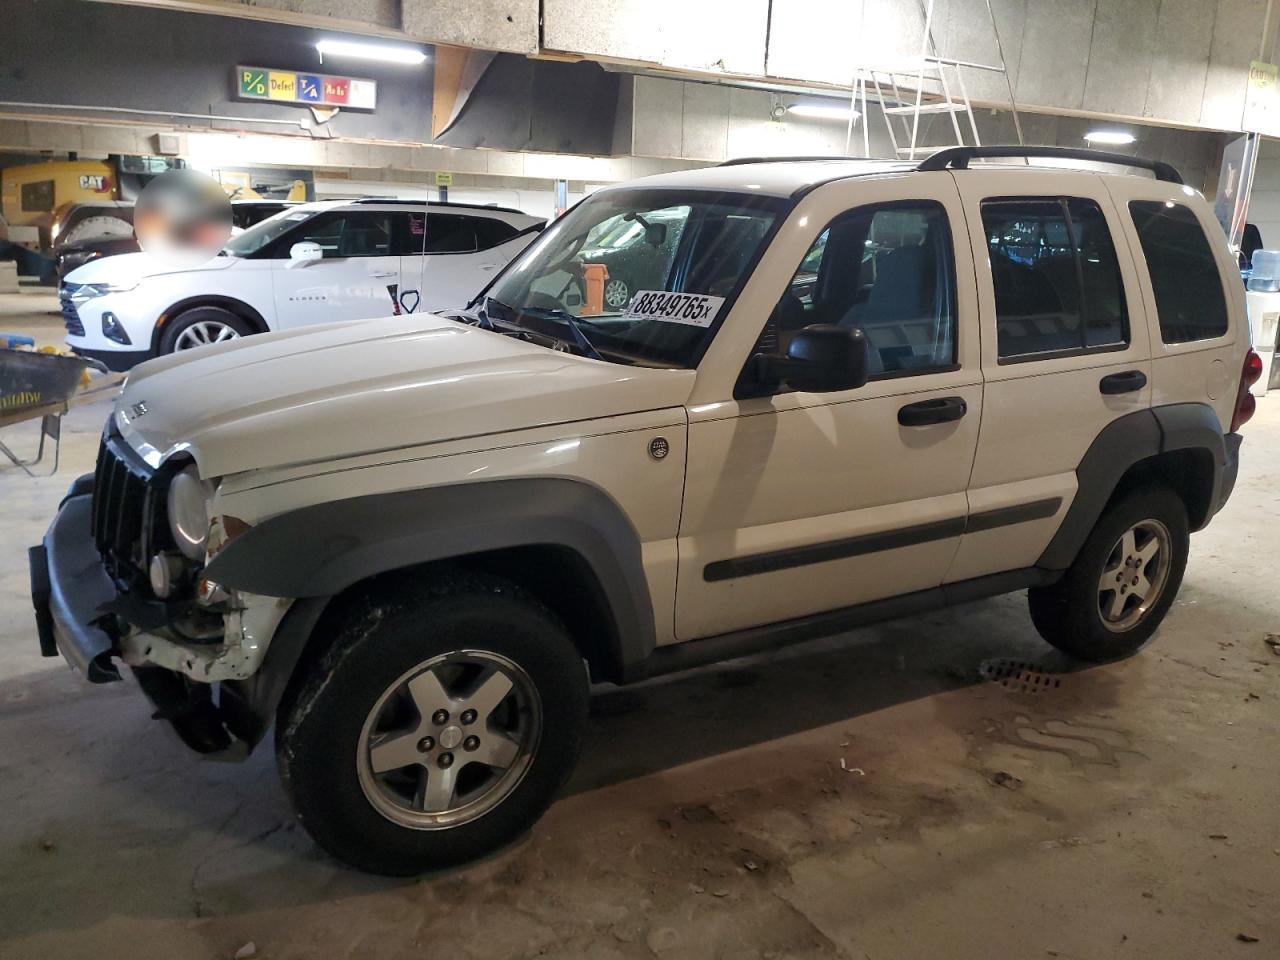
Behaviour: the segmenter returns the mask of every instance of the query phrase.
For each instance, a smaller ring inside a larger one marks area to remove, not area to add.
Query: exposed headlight
[[[169,486],[167,497],[167,507],[171,532],[178,548],[188,558],[197,562],[204,562],[210,523],[209,507],[213,497],[213,489],[211,484],[200,479],[196,467],[191,464],[174,476]]]
[[[130,291],[137,287],[139,280],[129,282],[86,284],[75,291],[71,296],[72,301],[83,302],[108,294],[126,292]]]

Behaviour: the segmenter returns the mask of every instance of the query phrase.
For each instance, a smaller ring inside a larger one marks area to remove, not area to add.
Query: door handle
[[[967,404],[962,397],[947,397],[931,399],[909,404],[900,408],[898,412],[898,423],[903,426],[924,426],[957,421],[967,413]]]
[[[1131,370],[1103,376],[1100,381],[1099,388],[1102,395],[1117,395],[1137,391],[1143,388],[1147,383],[1147,378],[1141,370]]]
[[[397,276],[399,272],[398,270],[376,270],[372,269],[368,272],[370,276],[376,278],[387,278]]]

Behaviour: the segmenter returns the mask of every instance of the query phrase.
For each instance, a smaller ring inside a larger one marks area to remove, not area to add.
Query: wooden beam
[[[432,105],[432,138],[438,137],[454,119],[460,92],[469,49],[455,46],[437,45],[435,49],[434,77]]]

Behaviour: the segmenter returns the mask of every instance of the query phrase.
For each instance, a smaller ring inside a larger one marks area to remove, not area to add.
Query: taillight
[[[1229,431],[1234,432],[1254,415],[1256,408],[1256,401],[1249,388],[1259,380],[1263,370],[1263,364],[1261,358],[1253,349],[1249,349],[1243,364],[1234,413]]]

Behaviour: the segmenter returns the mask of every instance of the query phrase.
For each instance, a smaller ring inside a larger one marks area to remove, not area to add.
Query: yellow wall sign
[[[297,76],[295,73],[272,71],[268,72],[268,94],[270,99],[290,101],[296,101],[298,90]]]
[[[234,78],[237,97],[243,100],[268,100],[303,105],[346,107],[371,111],[376,108],[377,92],[377,81],[341,76],[279,70],[247,66],[236,66]]]
[[[1258,61],[1251,61],[1248,77],[1242,123],[1242,129],[1246,132],[1255,132],[1273,136],[1280,135],[1280,69],[1277,65]]]
[[[453,173],[437,172],[435,175],[435,182],[438,187],[443,186],[445,187],[452,186],[453,182]]]

